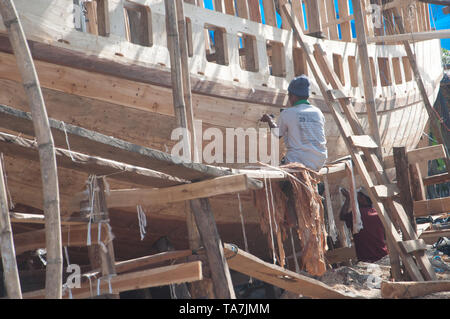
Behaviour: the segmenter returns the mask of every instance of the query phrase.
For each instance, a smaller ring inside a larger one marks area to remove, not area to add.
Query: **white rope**
[[[88,278],[89,282],[90,293],[91,297],[93,296],[92,283],[91,277],[96,275],[93,273],[85,273],[87,274],[83,274],[82,276]]]
[[[91,246],[91,225],[93,220],[94,206],[95,190],[96,186],[95,179],[96,181],[96,176],[94,175],[90,175],[88,179],[88,196],[90,204],[89,212],[89,219],[87,235],[87,246]]]
[[[269,200],[267,183],[267,179],[265,174],[263,174],[264,178],[264,182],[266,195],[267,206],[269,217],[270,232],[271,238],[272,249],[273,257],[273,263],[276,264],[275,246],[274,241],[273,235],[272,220],[270,206]]]
[[[293,254],[295,266],[295,269],[296,273],[300,273],[300,268],[298,263],[296,251],[295,246],[292,230],[292,226],[289,230],[290,230],[291,243],[292,247]]]
[[[274,199],[272,189],[272,184],[269,179],[269,182],[270,192],[272,207],[272,211],[274,216],[275,232],[278,233],[278,225],[276,219],[276,212],[274,204]]]
[[[2,164],[3,176],[1,177],[0,178],[3,178],[5,186],[5,187],[9,201],[9,207],[11,210],[14,209],[15,206],[8,186],[8,181],[5,167],[5,163],[3,155],[3,153],[0,153],[1,162]]]
[[[66,127],[64,121],[62,121],[63,131],[64,129],[65,138],[66,142],[70,157],[73,162],[77,162],[73,157],[69,142],[68,135],[66,129]]]
[[[337,242],[337,229],[334,217],[333,209],[332,208],[331,199],[327,174],[324,174],[323,177],[325,192],[327,210],[328,222],[329,230],[328,228],[328,233],[329,233],[331,237],[333,242]]]
[[[68,250],[67,246],[64,246],[64,250],[66,261],[67,267],[69,267],[70,263],[69,257]],[[69,299],[73,299],[71,288],[66,284],[64,284],[63,287],[64,291],[65,290],[67,289],[69,294]],[[68,237],[70,240],[70,224],[69,227],[69,232]]]
[[[137,205],[137,211],[139,226],[141,241],[145,238],[146,232],[145,227],[146,229],[147,223],[147,221],[145,213],[140,205]]]
[[[174,284],[170,284],[169,287],[170,291],[171,299],[178,299],[176,293],[175,286]]]

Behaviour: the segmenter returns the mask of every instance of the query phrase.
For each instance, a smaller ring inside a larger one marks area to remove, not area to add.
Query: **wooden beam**
[[[22,25],[14,4],[12,0],[0,0],[0,13],[7,30],[13,51],[17,59],[17,65],[20,75],[28,100],[31,111],[34,130],[34,136],[36,136],[39,147],[39,153],[41,168],[41,175],[43,188],[44,206],[44,213],[46,217],[45,229],[46,229],[46,247],[48,259],[48,263],[46,269],[46,298],[53,299],[60,299],[62,292],[62,258],[61,231],[58,178],[56,159],[54,148],[54,143],[40,84],[33,59],[31,55]]]
[[[351,298],[351,297],[337,291],[317,280],[293,272],[276,265],[265,262],[258,258],[240,249],[234,245],[228,244],[224,244],[224,249],[227,256],[227,262],[230,268],[241,273],[294,293],[305,297],[327,299],[334,299]]]
[[[16,252],[18,255],[28,251],[35,250],[46,247],[45,240],[45,229],[17,234],[14,234],[14,239]],[[88,226],[86,225],[79,225],[77,226],[68,226],[62,228],[62,246],[75,247],[83,247],[87,246]],[[90,231],[91,235],[92,243],[98,243],[98,225],[91,225]],[[105,224],[101,226],[101,236],[100,240],[104,242],[108,240],[108,230]]]
[[[308,34],[311,35],[320,34],[322,31],[321,21],[320,17],[319,4],[317,0],[306,0],[307,5],[306,8],[307,14]]]
[[[394,147],[393,149],[395,166],[396,168],[396,176],[397,184],[400,190],[400,199],[403,206],[408,216],[411,223],[417,232],[417,227],[414,216],[413,203],[413,199],[411,193],[411,187],[409,169],[409,164],[407,158],[406,151],[406,147]]]
[[[200,198],[205,198],[223,194],[248,191],[249,190],[262,188],[262,183],[258,181],[256,185],[251,183],[249,178],[245,175],[231,175],[194,183],[158,189],[142,189],[120,190],[111,190],[107,196],[107,208],[133,207],[137,205],[159,205],[183,201]],[[84,192],[74,197],[71,207],[73,211],[77,211],[81,208],[80,203],[87,200],[86,192]]]
[[[157,268],[123,274],[111,277],[110,281],[112,293],[115,294],[125,291],[177,284],[199,280],[203,279],[201,261],[196,261],[187,263],[161,267]],[[83,299],[93,297],[98,294],[91,295],[91,290],[90,283],[85,281],[81,284],[81,288],[75,288],[71,290],[72,295],[74,299]],[[39,299],[43,298],[43,290],[25,293],[23,298],[30,299]],[[100,294],[109,293],[109,281],[105,279],[100,281]],[[62,297],[68,299],[68,293]]]
[[[272,26],[277,27],[276,11],[275,8],[274,0],[263,0],[264,15],[266,24]]]
[[[422,41],[434,39],[444,39],[450,37],[450,29],[444,29],[446,30],[441,30],[421,32],[409,33],[390,35],[383,36],[369,37],[367,40],[368,43],[397,43],[400,41]]]
[[[419,237],[419,238],[424,240],[426,244],[427,244],[431,245],[436,243],[441,237],[450,237],[450,229],[445,229],[443,230],[435,230],[423,231]]]
[[[450,280],[438,280],[440,281],[416,282],[391,282],[383,281],[381,284],[381,294],[382,298],[400,299],[409,298],[414,298],[424,296],[430,294],[439,292],[450,291]]]
[[[432,215],[436,215],[450,212],[450,197],[446,197],[444,198],[439,198],[427,200],[415,201],[414,204],[414,214],[416,217]]]
[[[56,120],[50,118],[49,120],[56,146],[67,147],[66,133],[69,141],[71,150],[89,154],[129,164],[162,172],[188,180],[199,180],[219,176],[230,175],[229,170],[222,169],[207,165],[195,163],[185,163],[169,154],[146,147],[141,146],[76,126]],[[2,105],[0,105],[0,127],[12,130],[33,136],[33,131],[31,126],[31,114]]]
[[[438,144],[440,145],[436,145],[413,150],[407,151],[407,160],[409,164],[412,164],[436,159],[445,158],[445,150],[443,144]],[[386,156],[384,159],[384,164],[385,168],[391,168],[395,167],[394,160],[394,156]]]
[[[262,22],[261,17],[259,0],[248,0],[249,19],[252,21],[260,23]]]
[[[424,3],[440,5],[450,6],[450,0],[419,0],[420,2],[424,2]]]
[[[419,163],[409,164],[409,169],[411,185],[412,196],[413,200],[418,201],[425,200],[426,198],[426,193],[425,188],[423,184],[422,177],[420,170]]]
[[[107,175],[111,178],[135,184],[156,187],[164,187],[177,185],[188,182],[185,180],[176,178],[169,175],[152,170],[105,159],[59,148],[55,148],[55,152],[58,166],[76,170],[90,174],[103,175]],[[2,150],[6,155],[35,161],[39,161],[38,154],[38,147],[35,141],[18,136],[0,132],[0,145]]]
[[[236,298],[227,262],[225,258],[222,243],[218,233],[216,224],[211,209],[210,204],[208,199],[203,198],[201,199],[195,199],[190,201],[190,206],[195,218],[196,223],[208,258],[209,268],[211,271],[211,277],[213,282],[215,295],[216,298],[227,299],[234,299]]]
[[[13,212],[10,212],[10,218],[12,223],[22,223],[41,224],[45,224],[45,217],[44,215],[34,214],[29,214]],[[89,222],[88,221],[87,219],[83,220],[74,218],[69,218],[65,219],[61,219],[61,225],[65,226],[72,225],[85,225]]]
[[[332,264],[342,263],[347,262],[350,260],[357,260],[356,249],[355,251],[355,246],[350,246],[352,247],[345,247],[333,249],[326,252],[325,256],[327,263]]]
[[[16,259],[16,254],[14,246],[14,242],[10,220],[8,200],[6,184],[5,185],[3,166],[4,168],[3,154],[0,154],[0,247],[3,269],[3,278],[6,290],[6,293],[9,299],[22,299],[22,295]]]
[[[248,19],[249,17],[249,12],[248,7],[247,0],[236,0],[236,7],[238,16],[244,19]]]
[[[116,262],[115,265],[117,273],[123,273],[137,270],[137,269],[160,263],[169,260],[173,260],[190,256],[193,254],[192,250],[182,250],[178,251],[172,251],[162,252],[154,255],[146,256],[124,261]]]
[[[423,251],[427,249],[427,247],[425,241],[422,239],[417,239],[419,240],[415,240],[399,241],[398,243],[402,248],[405,252],[409,254],[418,251]]]
[[[340,24],[341,28],[342,41],[347,41],[347,42],[351,41],[352,37],[350,22],[344,22]],[[338,1],[338,7],[339,17],[342,18],[349,16],[349,12],[348,1],[344,0],[346,1]]]
[[[446,173],[439,174],[426,177],[423,178],[423,182],[424,186],[432,185],[437,184],[445,183],[449,181],[450,181],[450,175],[447,171]]]

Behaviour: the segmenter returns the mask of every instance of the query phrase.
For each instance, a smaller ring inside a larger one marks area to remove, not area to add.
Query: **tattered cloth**
[[[311,170],[299,163],[290,163],[279,168],[290,172],[289,181],[292,187],[292,193],[294,197],[295,208],[295,212],[298,223],[297,233],[301,243],[300,264],[302,270],[306,270],[309,274],[316,276],[320,276],[324,274],[326,270],[326,264],[324,254],[326,250],[326,234],[324,218],[324,209],[322,203],[322,198],[318,192],[317,185],[319,181],[318,173]],[[288,213],[287,204],[288,199],[279,182],[267,182],[267,188],[272,187],[272,194],[264,189],[253,191],[254,203],[260,213],[261,219],[260,225],[263,232],[267,237],[269,243],[269,247],[277,246],[278,252],[275,252],[278,262],[283,268],[285,265],[285,252],[283,243],[286,239],[289,232],[289,226],[287,222]],[[272,219],[273,242],[277,244],[272,245],[272,237],[270,233],[270,224],[269,215]],[[274,212],[271,211],[274,206]]]

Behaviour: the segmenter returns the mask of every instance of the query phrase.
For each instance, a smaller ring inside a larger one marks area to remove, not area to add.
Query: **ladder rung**
[[[399,194],[399,190],[396,184],[388,184],[386,185],[377,185],[373,187],[373,189],[376,193],[379,198],[389,198],[395,196]]]
[[[334,99],[350,99],[351,101],[354,100],[354,97],[346,95],[343,91],[336,89],[337,90],[332,89],[334,90],[328,90],[328,91]]]
[[[423,251],[427,249],[427,246],[424,240],[422,239],[418,239],[416,240],[398,241],[399,246],[408,254],[419,251]]]
[[[370,136],[366,135],[352,135],[354,136],[350,136],[350,139],[353,145],[353,146],[363,148],[378,148],[378,146],[373,140]]]

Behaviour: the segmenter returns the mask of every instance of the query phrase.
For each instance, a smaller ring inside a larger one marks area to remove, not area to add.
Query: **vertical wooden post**
[[[349,21],[345,21],[345,22],[340,23],[341,29],[342,40],[347,42],[351,41],[352,37],[351,30],[350,22]],[[339,19],[343,18],[348,17],[349,13],[348,2],[347,0],[340,0],[339,2],[338,0],[338,5]]]
[[[316,37],[323,37],[321,26],[321,23],[319,7],[319,1],[317,0],[306,0],[307,4],[306,8],[307,8],[308,33],[308,35]]]
[[[427,200],[426,199],[426,195],[425,188],[423,182],[422,175],[420,170],[419,163],[409,164],[409,170],[411,181],[411,186],[412,196],[415,201]]]
[[[249,11],[248,7],[247,0],[236,0],[236,7],[238,16],[242,18],[247,19],[249,18]]]
[[[336,13],[334,0],[326,0],[327,19],[329,22],[335,20],[336,18]],[[332,40],[337,40],[338,38],[338,31],[337,24],[332,24],[328,26],[329,34],[329,38]]]
[[[277,25],[276,16],[276,12],[275,7],[274,0],[263,0],[263,4],[265,21],[266,24],[272,26],[276,27]]]
[[[364,18],[360,0],[352,0],[356,30],[358,51],[364,88],[365,101],[369,125],[371,135],[378,146],[377,154],[381,162],[382,160],[382,156],[381,141],[377,116],[375,97],[373,89],[373,82],[367,46],[366,31],[364,25]]]
[[[61,229],[59,199],[59,191],[57,169],[53,139],[50,128],[40,85],[24,32],[14,5],[11,0],[0,0],[0,11],[5,25],[7,29],[12,48],[17,60],[17,64],[31,109],[35,134],[39,148],[39,154],[41,166],[41,173],[43,189],[47,255],[46,278],[46,298],[55,299],[61,299],[62,295],[62,262]]]
[[[8,201],[6,189],[6,185],[4,180],[3,163],[3,157],[0,153],[0,228],[0,250],[2,258],[4,280],[8,298],[11,299],[22,299],[22,295],[16,259],[12,230],[10,221]]]
[[[409,171],[409,165],[406,153],[406,147],[394,147],[393,151],[396,173],[397,185],[400,191],[400,196],[401,202],[404,208],[413,227],[417,232],[417,228],[413,212],[413,199],[411,195],[411,187]]]
[[[248,0],[249,19],[252,21],[256,22],[261,23],[261,16],[259,4],[259,0]]]
[[[209,266],[211,270],[211,275],[214,285],[215,297],[221,299],[234,299],[236,298],[231,279],[231,277],[227,262],[224,255],[223,246],[219,236],[213,214],[210,207],[209,199],[205,198],[192,200],[190,202],[191,208],[194,214],[198,228],[208,259]]]

